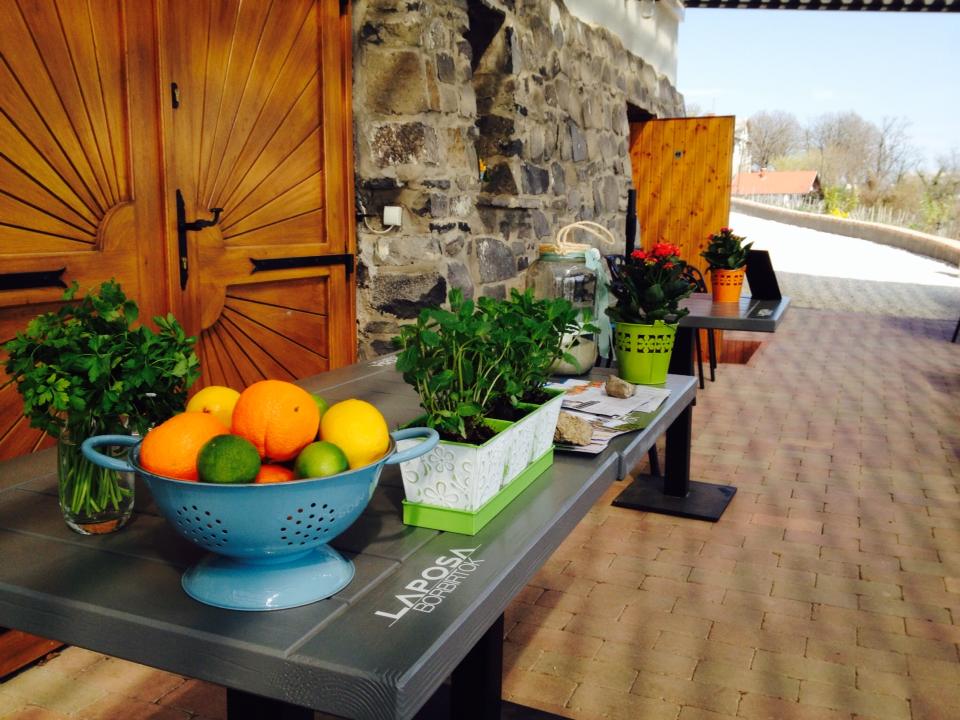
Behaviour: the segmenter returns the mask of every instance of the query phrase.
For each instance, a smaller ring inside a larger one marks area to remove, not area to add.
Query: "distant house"
[[[760,200],[768,201],[772,200],[790,204],[812,199],[822,199],[823,195],[817,171],[768,171],[762,170],[758,172],[740,173],[732,179],[732,196],[755,196]]]

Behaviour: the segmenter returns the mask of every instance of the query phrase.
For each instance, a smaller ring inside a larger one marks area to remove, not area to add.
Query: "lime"
[[[306,446],[297,457],[294,466],[294,472],[298,478],[310,478],[330,476],[344,471],[348,469],[347,457],[339,447],[327,441],[316,441]]]
[[[317,405],[320,414],[321,420],[322,417],[330,406],[328,402],[321,396],[315,393],[310,393]]]
[[[197,457],[197,464],[199,479],[204,482],[224,484],[250,483],[255,479],[260,469],[261,463],[258,451],[251,442],[240,436],[226,434],[213,437],[202,446]]]

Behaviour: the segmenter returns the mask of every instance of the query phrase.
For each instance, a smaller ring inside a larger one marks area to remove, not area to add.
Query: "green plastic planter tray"
[[[405,524],[468,535],[474,535],[478,532],[549,467],[553,461],[553,446],[524,470],[513,480],[476,511],[468,511],[403,501],[403,520]]]

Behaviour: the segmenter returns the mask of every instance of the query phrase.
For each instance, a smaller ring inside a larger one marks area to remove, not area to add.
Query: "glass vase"
[[[76,532],[85,535],[93,535],[111,533],[123,527],[131,517],[134,501],[134,474],[130,472],[119,472],[100,467],[88,461],[81,452],[81,444],[84,438],[75,438],[65,429],[58,439],[58,493],[60,506],[66,525]],[[123,449],[115,449],[117,455],[123,454]]]

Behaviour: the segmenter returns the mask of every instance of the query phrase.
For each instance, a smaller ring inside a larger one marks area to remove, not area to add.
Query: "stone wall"
[[[525,284],[524,270],[536,259],[538,243],[549,241],[563,224],[576,220],[594,220],[623,238],[627,190],[630,185],[628,102],[641,114],[664,117],[683,115],[683,98],[642,59],[628,54],[614,35],[604,29],[589,27],[569,14],[560,0],[359,0],[354,3],[354,108],[357,199],[371,216],[358,224],[358,333],[361,358],[388,351],[399,324],[415,317],[423,305],[443,302],[450,287],[461,287],[467,296],[500,296]],[[403,227],[382,235],[379,216],[384,204],[404,207]],[[502,17],[502,24],[487,45],[485,40]],[[480,159],[487,167],[481,178]]]

